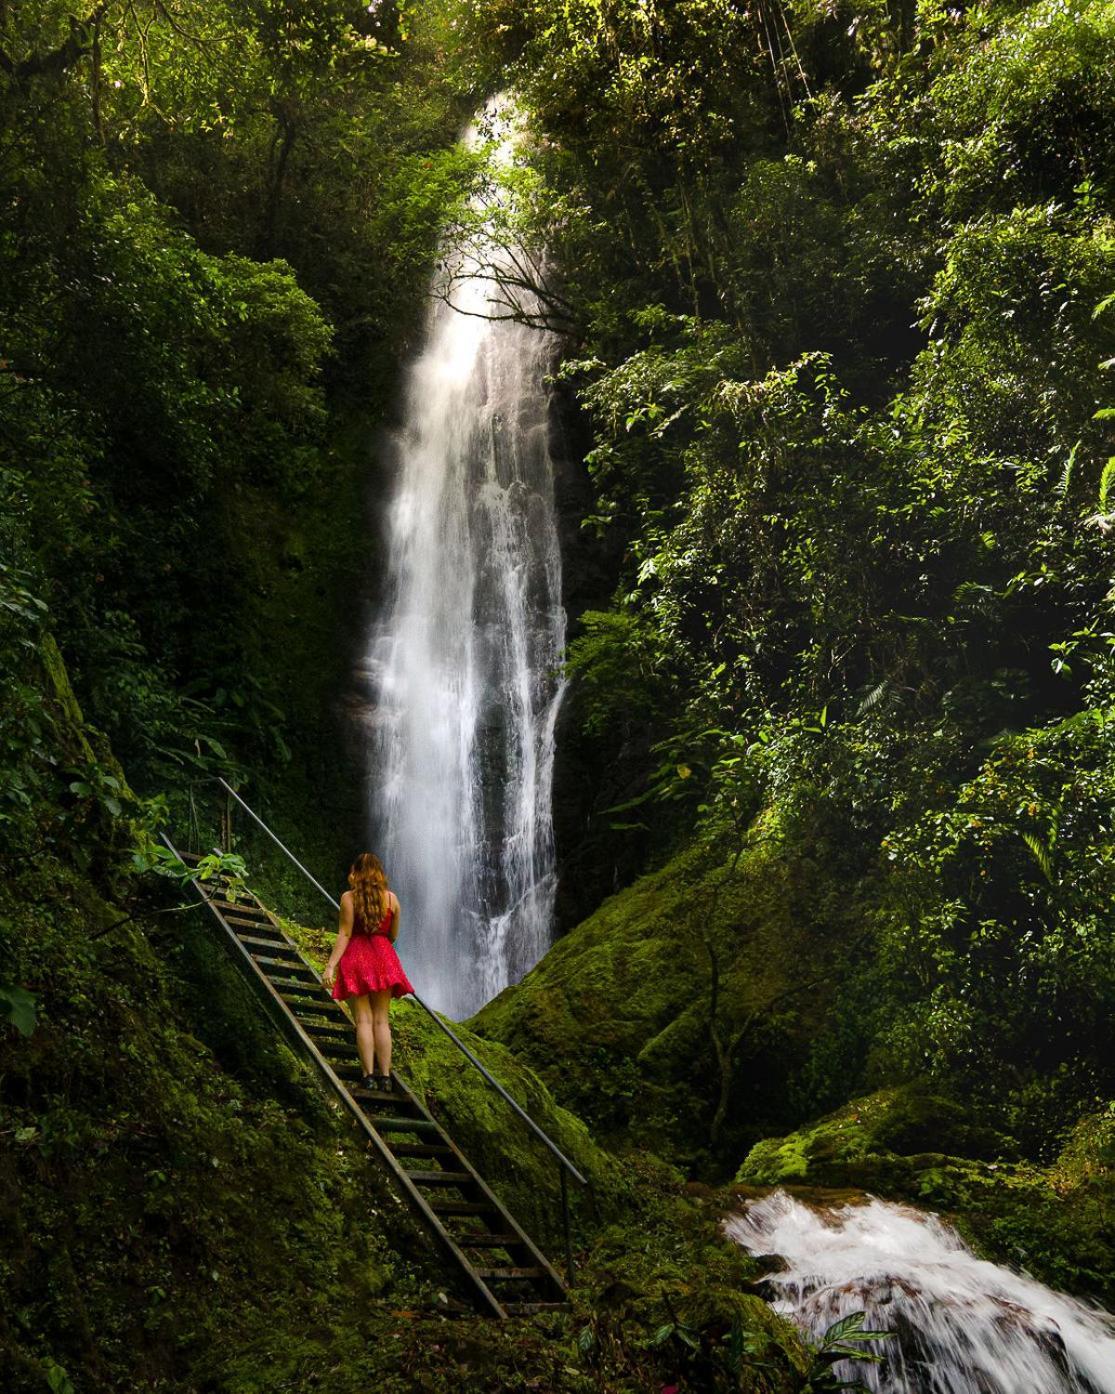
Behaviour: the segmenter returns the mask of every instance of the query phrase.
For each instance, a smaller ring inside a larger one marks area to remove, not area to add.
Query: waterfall
[[[1115,1321],[1105,1313],[1010,1270],[976,1257],[951,1227],[932,1214],[874,1199],[818,1211],[778,1191],[748,1205],[744,1213],[725,1222],[726,1233],[754,1254],[778,1256],[786,1266],[767,1279],[777,1294],[776,1307],[816,1339],[839,1317],[864,1309],[868,1328],[892,1330],[896,1336],[871,1347],[886,1358],[882,1366],[846,1363],[839,1368],[843,1378],[857,1378],[878,1394],[1115,1394]]]
[[[507,311],[491,278],[461,276],[462,270],[507,266],[510,254],[493,245],[448,252],[431,303],[423,346],[406,375],[402,424],[393,441],[396,482],[386,536],[387,595],[369,642],[366,669],[372,697],[369,763],[373,836],[402,905],[400,950],[417,989],[435,1006],[455,1017],[467,1016],[533,965],[549,945],[556,885],[551,810],[554,728],[563,686],[559,674],[565,634],[545,381],[557,355],[555,335],[497,315]],[[500,159],[510,160],[514,135],[498,110],[486,111],[487,130],[496,122]]]

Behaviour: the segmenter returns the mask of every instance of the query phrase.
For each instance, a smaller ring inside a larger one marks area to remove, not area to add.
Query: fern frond
[[[884,678],[864,698],[857,711],[857,716],[862,716],[880,704],[889,689],[889,680]]]
[[[1074,444],[1070,451],[1056,488],[1056,492],[1062,500],[1067,496],[1070,486],[1078,450],[1082,441],[1078,439]]]
[[[1107,513],[1108,493],[1113,479],[1115,479],[1115,456],[1111,456],[1108,460],[1100,476],[1098,501],[1101,513]]]
[[[1042,872],[1048,881],[1053,885],[1052,861],[1047,847],[1035,834],[1028,832],[1022,832],[1021,838],[1033,855]]]

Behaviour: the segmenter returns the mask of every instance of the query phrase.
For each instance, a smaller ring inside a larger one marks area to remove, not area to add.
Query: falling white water
[[[896,1337],[867,1347],[886,1357],[883,1366],[847,1363],[839,1368],[844,1378],[857,1378],[879,1394],[1115,1394],[1115,1318],[1006,1268],[977,1258],[950,1227],[932,1214],[877,1200],[818,1211],[779,1191],[749,1204],[744,1213],[725,1222],[726,1233],[754,1254],[779,1256],[786,1266],[767,1280],[778,1293],[777,1308],[817,1339],[840,1317],[863,1309],[867,1328],[894,1330]]]
[[[566,632],[544,382],[557,354],[554,335],[509,319],[497,285],[481,276],[460,278],[461,271],[508,265],[508,254],[493,246],[453,253],[434,289],[451,285],[451,299],[432,302],[423,348],[406,376],[403,423],[394,440],[397,483],[387,527],[387,598],[368,645],[368,677],[372,690],[370,769],[373,833],[403,907],[400,950],[418,992],[455,1018],[469,1014],[535,964],[550,942],[555,879],[551,800],[555,723],[562,690],[559,667]],[[490,103],[484,124],[500,138],[498,158],[512,159],[514,132]]]

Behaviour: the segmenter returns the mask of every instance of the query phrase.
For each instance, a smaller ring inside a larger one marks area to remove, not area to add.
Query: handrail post
[[[233,849],[232,838],[232,802],[229,791],[226,787],[221,814],[221,843],[225,852],[231,853]]]
[[[575,1279],[575,1268],[572,1245],[570,1203],[567,1170],[559,1162],[558,1167],[560,1178],[567,1280],[571,1285]]]

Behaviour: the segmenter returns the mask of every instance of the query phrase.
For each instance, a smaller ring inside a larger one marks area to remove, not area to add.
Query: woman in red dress
[[[364,1086],[370,1089],[391,1090],[391,1038],[388,1009],[392,998],[414,992],[393,946],[398,934],[400,909],[398,899],[389,889],[383,868],[377,856],[367,852],[358,855],[349,872],[349,889],[341,896],[338,934],[322,979],[335,999],[351,1001],[359,1056],[364,1073]]]

